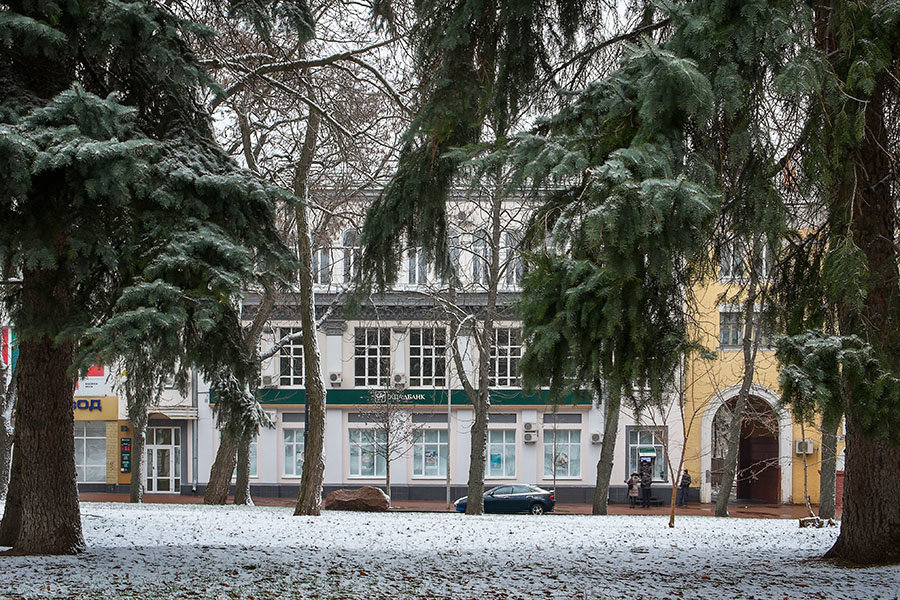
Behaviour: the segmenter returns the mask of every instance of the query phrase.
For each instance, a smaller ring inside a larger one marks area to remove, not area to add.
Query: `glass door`
[[[181,482],[181,460],[180,427],[149,427],[147,431],[147,476],[146,491],[152,493],[179,493]]]

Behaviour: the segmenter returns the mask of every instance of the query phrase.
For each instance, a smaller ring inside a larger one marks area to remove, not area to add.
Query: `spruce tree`
[[[189,50],[190,37],[209,33],[152,2],[81,1],[7,2],[0,18],[0,240],[2,275],[22,278],[7,299],[21,337],[14,455],[10,491],[0,529],[0,543],[20,553],[75,553],[83,549],[75,475],[72,402],[76,359],[93,327],[103,329],[125,295],[129,297],[131,316],[181,320],[190,330],[209,328],[216,322],[202,305],[184,319],[166,310],[168,304],[176,314],[190,298],[203,299],[209,309],[229,305],[249,277],[256,253],[277,253],[281,247],[272,225],[274,192],[234,166],[214,143],[210,121],[197,99],[206,80]],[[145,323],[138,317],[133,324],[139,331]]]

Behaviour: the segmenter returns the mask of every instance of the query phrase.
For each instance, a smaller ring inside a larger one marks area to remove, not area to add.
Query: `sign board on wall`
[[[96,396],[92,397],[76,396],[73,400],[73,406],[74,416],[76,421],[106,421],[117,420],[118,416],[118,398],[114,396]]]
[[[120,443],[120,473],[131,473],[131,438],[121,438]]]

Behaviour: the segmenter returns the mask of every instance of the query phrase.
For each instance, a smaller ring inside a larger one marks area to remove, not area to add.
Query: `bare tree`
[[[409,453],[415,440],[411,411],[408,403],[404,401],[401,393],[396,390],[371,390],[368,395],[369,403],[357,408],[361,420],[367,424],[368,428],[358,430],[359,438],[350,442],[361,453],[371,453],[372,459],[376,461],[380,458],[385,464],[385,489],[387,496],[391,497],[391,462]]]

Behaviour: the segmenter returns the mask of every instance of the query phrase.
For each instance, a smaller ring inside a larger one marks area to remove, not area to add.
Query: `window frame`
[[[408,379],[410,387],[436,389],[445,387],[447,383],[447,346],[448,334],[446,329],[441,327],[410,327],[407,332],[408,352]],[[429,346],[424,341],[426,331],[430,331],[432,340]],[[416,360],[420,361],[419,375],[415,375],[414,364]],[[439,331],[444,337],[443,344],[439,345],[436,340]],[[432,375],[428,376],[424,375],[425,366],[430,364]],[[420,343],[414,343],[414,333],[418,334]],[[425,350],[430,348],[431,355],[425,355]],[[442,366],[441,375],[437,374],[439,366]]]
[[[278,356],[278,383],[280,387],[305,387],[306,383],[305,368],[305,360],[303,342],[302,338],[296,338],[286,343],[279,349]],[[302,327],[278,327],[278,340],[283,339],[287,335],[293,335],[296,333],[302,333]],[[291,372],[285,376],[283,366],[286,358]],[[299,382],[297,382],[298,378],[296,371],[296,362],[299,358],[300,367]],[[287,384],[284,380],[286,376],[288,380]]]
[[[555,466],[548,474],[547,450],[549,447],[551,455],[551,463],[556,463],[553,456],[554,441],[547,442],[548,433],[556,440],[559,434],[566,433],[566,442],[555,441],[557,450],[557,456],[564,454],[558,450],[563,446],[569,449],[565,456],[572,456],[572,448],[578,448],[578,475],[571,474],[571,459],[567,462],[565,474],[556,473],[555,480],[579,480],[583,478],[583,460],[584,454],[582,428],[562,427],[544,427],[542,433],[542,462],[542,474],[545,481],[554,479]],[[573,442],[571,438],[573,433],[577,434],[577,441]]]
[[[106,463],[107,459],[106,432],[106,421],[86,421],[76,420],[74,431],[76,482],[88,484],[95,483],[107,483]],[[102,463],[94,463],[88,464],[87,460],[88,454],[88,440],[96,442],[102,439],[103,457]],[[88,435],[88,424],[100,424],[103,428],[103,434],[101,438],[99,435]],[[87,469],[102,469],[102,479],[92,480],[87,478]],[[79,457],[77,440],[82,440],[81,456]]]
[[[358,388],[389,388],[391,381],[391,327],[379,327],[357,326],[354,330],[353,362],[354,376],[354,386]],[[376,362],[376,373],[372,374],[369,370],[369,362],[373,358]],[[369,343],[369,336],[371,332],[376,332],[377,342],[374,346]],[[363,365],[363,374],[359,373],[360,360]],[[363,337],[362,344],[360,344],[359,337],[361,332]],[[371,354],[369,350],[375,348],[375,353]]]
[[[303,458],[305,455],[305,428],[302,426],[296,426],[293,424],[290,426],[281,426],[280,443],[281,457],[283,461],[281,472],[281,477],[285,479],[297,479],[302,477],[303,467]],[[294,473],[288,473],[288,464],[286,452],[289,445],[292,447],[292,464]],[[297,460],[297,453],[298,445],[301,463],[299,473],[296,472]],[[288,431],[292,432],[292,440],[289,444],[285,438]]]
[[[489,387],[494,388],[501,388],[508,389],[521,387],[518,372],[518,367],[523,354],[522,327],[493,327],[493,338],[491,342],[489,353]],[[500,346],[499,337],[501,331],[505,331],[508,337],[506,345]],[[507,375],[499,376],[500,366],[505,363]],[[513,332],[516,332],[518,344],[513,344]],[[500,350],[505,350],[505,354],[501,354]],[[514,349],[518,354],[513,354]]]
[[[668,443],[668,426],[664,425],[656,426],[636,426],[626,426],[625,453],[626,451],[625,463],[628,468],[628,473],[636,472],[640,473],[640,457],[636,454],[636,461],[632,464],[632,448],[636,449],[642,447],[653,446],[656,452],[656,458],[659,462],[662,474],[662,478],[657,478],[653,472],[653,483],[669,483],[669,475],[666,460],[666,446]],[[666,442],[658,441],[658,437],[654,435],[652,443],[641,442],[641,433],[649,433],[654,434],[661,433]],[[631,442],[631,433],[637,433],[638,435],[636,444]]]
[[[386,458],[378,452],[377,447],[385,445],[384,437],[384,431],[374,428],[352,427],[347,429],[348,451],[347,463],[348,467],[348,479],[384,479],[386,475]],[[372,450],[374,470],[372,475],[362,473],[363,457],[363,446],[371,446]],[[354,441],[354,432],[358,432],[362,435],[368,433],[371,437],[371,441],[365,440]],[[353,448],[359,448],[358,453],[357,464],[354,465]],[[379,474],[379,466],[383,468]],[[354,466],[358,472],[354,474]]]
[[[413,440],[411,452],[413,466],[412,473],[412,479],[433,480],[445,480],[447,476],[447,472],[450,458],[449,453],[449,433],[446,428],[424,427],[420,427],[413,430]],[[437,446],[437,457],[438,474],[434,475],[430,475],[426,474],[425,453],[428,446]],[[430,442],[425,440],[425,434],[433,432],[438,433],[438,441],[434,441]],[[416,457],[417,449],[420,449],[421,465],[419,465]],[[441,455],[441,450],[444,450],[444,458],[442,464]],[[421,466],[421,473],[416,472],[418,466]],[[442,465],[445,468],[441,470]]]
[[[516,480],[518,471],[518,444],[517,442],[518,432],[516,428],[503,427],[489,427],[488,432],[485,449],[485,480]],[[503,449],[500,454],[502,475],[494,475],[492,471],[491,460],[491,446],[499,446]],[[507,474],[507,448],[512,447],[512,474]],[[503,439],[499,441],[491,441],[492,433],[503,433]],[[507,434],[511,434],[512,438],[511,441],[507,440]]]

